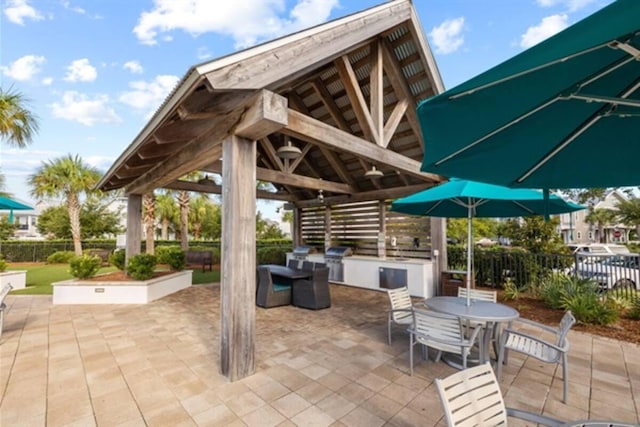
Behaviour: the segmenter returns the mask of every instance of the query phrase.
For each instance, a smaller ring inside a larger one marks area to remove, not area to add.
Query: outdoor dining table
[[[479,355],[479,363],[483,363],[489,360],[489,348],[491,336],[491,331],[500,323],[513,321],[519,317],[519,312],[513,308],[503,304],[486,301],[471,300],[471,305],[466,305],[467,299],[462,297],[442,296],[424,299],[424,305],[431,310],[456,316],[462,319],[476,322],[480,322],[486,325],[481,333],[482,344]],[[456,364],[446,357],[444,360],[451,364]]]
[[[268,268],[272,276],[277,276],[285,279],[284,281],[293,285],[294,281],[300,279],[310,278],[313,272],[299,269],[294,269],[286,266],[273,264],[260,265]]]

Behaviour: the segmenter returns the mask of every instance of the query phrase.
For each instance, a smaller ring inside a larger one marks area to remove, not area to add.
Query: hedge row
[[[0,242],[0,252],[8,262],[46,262],[48,257],[55,252],[64,251],[74,251],[73,242],[69,240],[23,241],[9,240]],[[275,261],[283,261],[276,263],[284,264],[286,253],[292,250],[292,240],[281,239],[277,240],[266,240],[257,242],[257,263],[275,263]],[[220,257],[220,241],[194,241],[190,243],[190,250],[212,250],[214,257],[214,263],[219,263]],[[112,250],[116,249],[116,240],[90,240],[82,242],[83,250],[92,249],[101,249]],[[155,246],[179,246],[181,242],[173,241],[156,241]],[[144,252],[146,248],[145,242],[142,241],[142,251]]]

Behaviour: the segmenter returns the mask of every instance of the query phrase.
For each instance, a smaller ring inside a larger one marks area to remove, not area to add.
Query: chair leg
[[[391,322],[392,322],[391,318],[391,314],[389,312],[388,323],[388,345],[391,345]]]
[[[567,404],[568,396],[568,366],[567,353],[563,353],[562,359],[563,381],[563,403]]]
[[[501,381],[502,377],[502,372],[503,360],[506,350],[503,344],[498,352],[497,371],[496,375],[499,382]]]
[[[413,376],[413,355],[414,339],[414,335],[410,333],[409,353],[410,359],[410,375]]]

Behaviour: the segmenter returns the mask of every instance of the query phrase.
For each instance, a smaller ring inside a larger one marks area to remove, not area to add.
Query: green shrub
[[[619,317],[619,313],[613,303],[607,300],[602,301],[595,292],[591,293],[578,293],[571,295],[566,295],[563,299],[563,305],[566,310],[571,310],[578,323],[607,325],[616,322]]]
[[[286,261],[286,248],[274,247],[265,247],[261,248],[258,248],[256,254],[257,260],[257,264],[279,264],[284,265]]]
[[[125,269],[126,255],[126,251],[123,249],[119,249],[114,251],[110,254],[108,259],[110,264],[119,269],[117,270],[124,271]]]
[[[639,318],[640,320],[640,297],[636,296],[633,300],[631,307],[627,313],[627,317],[638,320]]]
[[[47,257],[47,263],[52,264],[65,264],[70,262],[70,261],[76,254],[72,251],[57,251]]]
[[[168,260],[170,256],[170,253],[176,250],[181,250],[181,246],[171,245],[165,246],[159,246],[155,248],[155,255],[157,259],[158,264],[169,264]]]
[[[100,257],[94,256],[83,255],[81,256],[75,256],[71,258],[69,262],[70,268],[70,273],[75,277],[80,279],[84,279],[92,277],[97,273],[101,266],[102,261]]]
[[[520,295],[520,291],[513,280],[511,278],[507,277],[503,286],[504,291],[503,294],[503,298],[506,300],[517,300]]]
[[[163,260],[161,263],[169,265],[171,269],[176,271],[180,271],[184,270],[186,263],[186,257],[185,253],[181,248],[177,247],[171,247],[166,253]]]
[[[4,272],[7,268],[8,267],[8,263],[5,260],[3,255],[1,253],[0,256],[0,272]]]
[[[139,254],[132,257],[128,260],[127,269],[127,274],[135,280],[145,280],[150,279],[153,275],[154,270],[157,264],[157,259],[155,255],[147,254]]]

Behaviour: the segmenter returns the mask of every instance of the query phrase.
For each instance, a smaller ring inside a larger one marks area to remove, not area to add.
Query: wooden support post
[[[377,249],[377,253],[378,257],[385,258],[386,256],[386,202],[383,200],[379,200],[379,232]]]
[[[294,247],[302,245],[302,238],[301,215],[301,209],[297,207],[293,211],[292,237]]]
[[[221,314],[221,373],[232,381],[239,380],[254,373],[255,367],[255,336],[256,242],[256,198],[255,194],[256,172],[256,142],[236,136],[229,136],[223,142],[223,159],[222,178],[223,186],[222,241]]]
[[[324,238],[325,244],[325,251],[330,247],[332,246],[331,223],[332,219],[331,218],[331,206],[326,204],[325,209],[325,240]]]
[[[141,250],[142,222],[142,195],[138,194],[128,194],[127,211],[127,218],[126,241],[125,259],[127,260],[133,256],[139,254]]]
[[[431,246],[433,265],[433,277],[434,289],[436,295],[440,295],[441,283],[441,272],[447,270],[447,255],[446,232],[446,219],[442,218],[432,217],[430,221]],[[438,252],[438,257],[434,256],[436,249]]]

